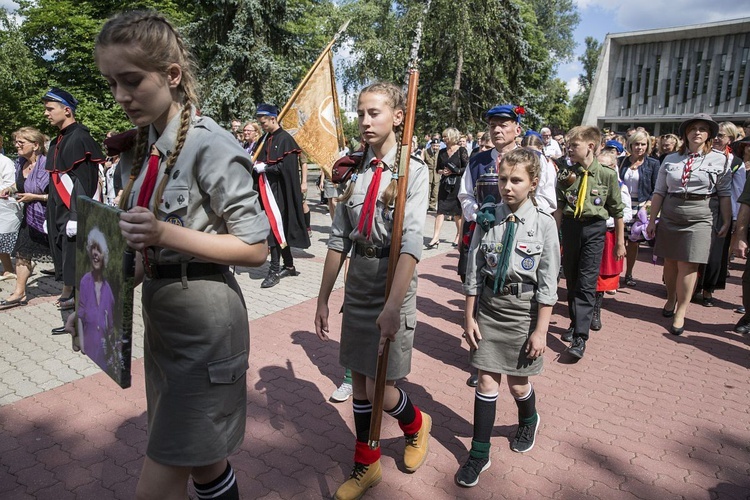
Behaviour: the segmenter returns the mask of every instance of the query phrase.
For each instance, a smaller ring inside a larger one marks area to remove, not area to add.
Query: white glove
[[[267,166],[265,163],[261,162],[256,162],[253,168],[256,172],[260,174],[265,172]]]
[[[71,238],[76,236],[77,232],[77,221],[72,220],[67,222],[65,230],[66,231],[66,235]]]

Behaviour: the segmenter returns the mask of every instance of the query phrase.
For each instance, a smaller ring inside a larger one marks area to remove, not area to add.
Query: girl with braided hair
[[[249,343],[248,321],[244,299],[228,265],[259,266],[267,259],[268,221],[261,211],[250,173],[252,161],[233,136],[209,118],[196,116],[197,90],[191,57],[181,36],[163,16],[150,10],[119,14],[106,23],[96,40],[95,59],[114,96],[138,131],[134,148],[121,154],[122,176],[126,186],[121,197],[121,230],[130,247],[138,251],[135,280],[143,282],[142,301],[145,331],[145,367],[149,433],[147,451],[136,493],[137,498],[187,498],[187,479],[192,476],[197,498],[239,499],[235,475],[226,458],[242,444],[246,417],[246,377]]]
[[[320,289],[315,319],[316,333],[321,340],[328,340],[329,297],[346,256],[352,253],[346,280],[340,348],[340,364],[352,370],[354,422],[356,430],[355,463],[350,478],[338,488],[335,499],[357,499],[381,479],[380,448],[370,450],[368,443],[378,353],[387,338],[391,340],[383,406],[387,413],[397,419],[406,439],[404,466],[411,473],[423,464],[427,454],[432,418],[415,406],[404,391],[394,384],[409,373],[416,320],[416,264],[421,256],[422,233],[428,201],[428,172],[425,164],[413,156],[410,165],[401,249],[389,297],[385,300],[386,279],[393,226],[393,210],[397,193],[397,172],[400,159],[400,140],[405,113],[404,94],[392,83],[377,83],[362,89],[358,99],[358,115],[359,129],[366,144],[362,160],[336,207]]]

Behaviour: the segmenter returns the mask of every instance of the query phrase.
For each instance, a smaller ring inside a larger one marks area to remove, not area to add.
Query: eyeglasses
[[[16,140],[14,144],[18,146],[22,146],[29,143],[27,142],[29,141],[17,140]]]

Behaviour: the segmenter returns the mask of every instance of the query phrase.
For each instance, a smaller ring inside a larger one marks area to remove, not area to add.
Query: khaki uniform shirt
[[[397,144],[381,159],[384,165],[372,228],[371,241],[367,241],[364,235],[359,232],[357,228],[365,197],[376,168],[371,163],[375,155],[370,148],[364,162],[365,168],[358,173],[352,196],[346,201],[337,204],[331,229],[331,236],[328,243],[329,248],[340,252],[349,253],[353,242],[381,247],[390,246],[393,226],[393,207],[386,207],[382,201],[382,195],[391,180],[391,169],[396,170],[395,159],[397,148],[401,146]],[[401,247],[401,253],[411,254],[418,262],[423,246],[423,230],[428,204],[429,189],[428,180],[428,168],[422,161],[411,157]]]
[[[720,197],[731,197],[732,179],[730,164],[726,156],[719,152],[713,150],[707,154],[696,157],[686,187],[682,187],[682,177],[685,165],[688,159],[688,154],[672,153],[665,158],[659,171],[654,192],[663,196],[669,193],[700,195],[709,195],[716,194]]]
[[[516,211],[517,225],[513,252],[509,263],[506,284],[517,283],[531,283],[537,286],[534,297],[539,304],[554,305],[557,301],[557,279],[560,263],[560,250],[557,227],[553,217],[537,207],[529,199]],[[486,279],[494,281],[502,246],[503,237],[507,227],[507,220],[512,213],[506,204],[496,206],[495,212],[496,224],[486,233],[479,227],[475,230],[469,251],[464,294],[472,296],[479,295]]]
[[[170,174],[162,200],[158,201],[157,219],[200,231],[215,234],[231,234],[248,244],[265,241],[269,232],[268,219],[261,209],[251,175],[252,161],[233,136],[209,118],[194,116],[182,150]],[[156,191],[163,177],[168,156],[175,147],[177,134],[180,124],[180,114],[176,114],[159,137],[151,126],[147,144],[155,144],[160,154],[159,174],[149,208],[153,211]],[[148,255],[153,263],[176,263],[194,261],[193,257],[163,248],[157,248]],[[138,195],[147,171],[148,154],[140,173],[134,184],[127,207],[136,206]],[[135,151],[131,150],[121,155],[122,178],[124,185],[128,182],[131,170]]]
[[[583,207],[583,212],[579,218],[584,219],[597,218],[606,220],[610,217],[623,218],[624,206],[621,198],[618,175],[614,170],[601,166],[595,158],[588,170],[587,191]],[[583,177],[584,168],[577,164],[567,169],[561,169],[558,175],[556,190],[557,194],[558,206],[561,210],[564,217],[574,218],[575,208],[578,195],[579,186]],[[565,178],[570,171],[574,172],[576,177],[574,182],[569,186],[565,187]]]

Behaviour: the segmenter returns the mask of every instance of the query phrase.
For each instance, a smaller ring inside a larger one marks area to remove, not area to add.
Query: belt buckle
[[[511,294],[511,286],[509,285],[505,285],[502,289],[502,295],[507,295]]]
[[[367,257],[372,258],[376,256],[376,248],[373,246],[366,246],[364,250],[364,255]]]

